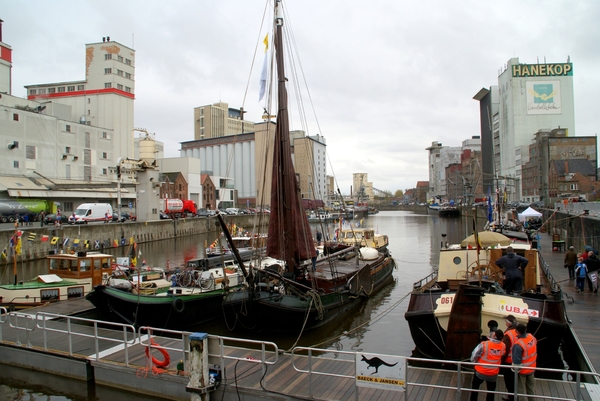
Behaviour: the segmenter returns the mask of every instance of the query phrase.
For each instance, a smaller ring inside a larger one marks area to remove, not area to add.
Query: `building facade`
[[[228,103],[219,102],[214,104],[194,108],[194,139],[197,140],[222,137],[225,136],[247,133],[255,132],[254,123],[243,119],[244,112],[243,108],[237,109],[229,107]]]

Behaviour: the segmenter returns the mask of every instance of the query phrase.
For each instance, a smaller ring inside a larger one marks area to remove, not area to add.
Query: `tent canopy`
[[[542,217],[542,213],[539,212],[530,207],[529,206],[526,210],[521,213],[518,214],[519,220],[520,221],[525,221],[529,218],[536,217]]]

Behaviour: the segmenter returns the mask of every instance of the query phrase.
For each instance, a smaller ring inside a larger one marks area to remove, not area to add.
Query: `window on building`
[[[112,69],[110,68],[105,68],[104,71],[105,74],[110,74],[112,73]]]
[[[129,73],[125,73],[125,77],[128,79],[131,79],[131,74]]]
[[[107,154],[108,153],[104,152],[102,154],[102,159],[107,159],[108,157],[107,158]]]
[[[123,71],[121,70],[117,70],[117,75],[122,76],[123,76]]]
[[[123,62],[123,57],[119,55],[118,56],[117,58],[119,62]]]
[[[105,139],[109,139],[109,137],[107,133],[108,132],[102,132],[101,137],[101,138]]]
[[[36,95],[36,91],[35,89],[31,89],[30,91],[29,89],[29,94],[32,95]]]
[[[126,86],[125,89],[126,92],[131,93],[131,88]]]
[[[13,121],[19,121],[19,114],[15,113],[13,113]]]
[[[60,93],[64,93],[65,91],[65,87],[58,87],[58,92]]]
[[[39,94],[44,94],[46,93],[46,89],[44,88],[40,88],[38,91]]]
[[[119,90],[123,90],[123,85],[119,84],[117,84],[117,89]]]
[[[105,168],[102,169],[102,174],[105,175],[107,175],[107,169]]]
[[[75,86],[68,86],[67,89],[69,92],[74,91],[75,91]]]
[[[13,161],[13,168],[19,168],[19,162],[20,161],[17,160]]]
[[[26,158],[29,159],[35,160],[36,158],[36,148],[35,146],[27,145],[26,148]]]
[[[70,125],[66,125],[65,131],[67,132],[71,132],[71,127]]]
[[[112,86],[110,82],[109,83],[105,83],[105,88],[111,88]]]
[[[82,91],[80,90],[84,90],[84,85],[77,85],[77,90]]]
[[[112,58],[112,54],[105,54],[105,60],[111,60]]]
[[[71,150],[71,147],[65,147],[65,153],[70,154]]]
[[[56,91],[56,89],[54,88],[48,88],[48,93],[55,93]]]
[[[131,65],[131,60],[129,59],[125,59],[125,64],[127,65]]]

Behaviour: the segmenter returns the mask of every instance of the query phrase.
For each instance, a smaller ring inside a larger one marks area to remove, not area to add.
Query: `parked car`
[[[117,212],[113,212],[112,221],[115,222],[123,222],[127,220],[129,220],[122,214],[124,213],[121,213],[121,217],[119,219],[119,215]]]
[[[126,221],[136,221],[137,219],[135,215],[129,212],[122,212],[121,214],[122,218]]]
[[[208,210],[204,208],[201,208],[197,209],[196,215],[200,217],[208,217],[209,215]]]
[[[170,219],[172,218],[168,215],[164,213],[160,213],[159,215],[160,219]]]
[[[49,224],[55,224],[55,222],[57,219],[56,214],[50,214],[46,215],[44,220],[44,224],[48,225]],[[66,216],[61,214],[61,223],[64,224],[68,224],[68,220],[69,216]]]

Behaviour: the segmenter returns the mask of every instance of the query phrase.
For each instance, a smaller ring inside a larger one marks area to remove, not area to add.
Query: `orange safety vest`
[[[518,338],[516,342],[523,349],[522,366],[521,370],[519,372],[520,375],[526,375],[534,373],[534,369],[526,369],[529,368],[536,368],[537,350],[537,341],[532,334],[527,333],[526,338]]]
[[[504,334],[504,335],[509,337],[510,341],[510,345],[508,349],[506,360],[505,360],[507,364],[512,364],[512,346],[514,345],[517,338],[517,334],[516,329],[508,329]]]
[[[490,340],[488,341],[482,342],[482,354],[476,362],[489,364],[500,365],[502,356],[503,356],[506,350],[506,345],[502,342],[494,342]],[[497,375],[499,372],[499,367],[495,368],[490,366],[475,365],[475,370],[483,375],[490,376]]]

